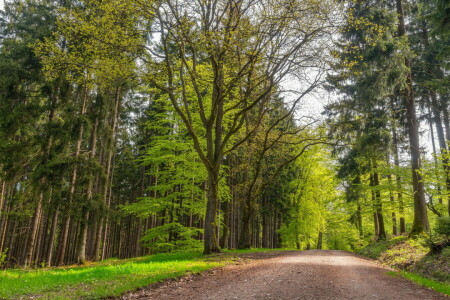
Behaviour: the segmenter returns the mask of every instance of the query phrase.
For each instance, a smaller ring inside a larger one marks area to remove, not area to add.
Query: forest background
[[[447,150],[450,137],[448,86],[448,20],[440,14],[446,1],[243,1],[194,1],[189,5],[176,1],[27,1],[7,1],[1,23],[0,90],[0,252],[2,266],[50,266],[101,260],[112,257],[127,258],[151,253],[196,250],[212,253],[224,248],[325,248],[355,250],[372,241],[399,235],[426,235],[432,245],[448,243],[450,170]]]

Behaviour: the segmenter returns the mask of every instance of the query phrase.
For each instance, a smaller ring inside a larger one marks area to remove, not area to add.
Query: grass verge
[[[127,292],[158,282],[192,273],[199,273],[217,267],[233,263],[237,258],[234,254],[274,251],[287,249],[250,249],[246,250],[226,250],[221,254],[203,256],[200,252],[159,254],[128,259],[110,259],[97,263],[88,262],[81,266],[71,266],[35,269],[14,269],[0,270],[0,299],[96,299],[119,296]]]
[[[412,281],[450,296],[450,247],[442,250],[439,254],[431,254],[427,239],[423,237],[413,238],[409,238],[405,236],[401,236],[385,241],[374,242],[356,252],[369,258],[376,259],[383,264],[400,271],[398,272],[390,272],[389,274],[406,278]]]
[[[85,266],[78,266],[42,269],[13,269],[0,271],[0,299],[80,299],[97,299],[105,297],[116,296],[166,279],[179,277],[188,273],[198,273],[216,267],[222,266],[232,261],[232,257],[228,256],[223,258],[211,259],[199,253],[175,253],[171,254],[160,254],[124,260],[113,259]]]
[[[432,289],[436,291],[450,296],[450,285],[449,285],[432,280],[413,273],[402,271],[398,271],[400,272],[388,272],[389,275],[396,276],[401,276],[412,281],[417,283],[421,285]]]

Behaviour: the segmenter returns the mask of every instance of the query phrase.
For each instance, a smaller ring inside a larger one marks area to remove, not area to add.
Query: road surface
[[[197,276],[185,277],[184,279],[168,282],[158,286],[151,286],[140,291],[126,295],[121,299],[155,299],[159,300],[210,299],[307,299],[313,300],[328,299],[399,299],[406,300],[445,299],[450,300],[450,298],[428,289],[419,286],[405,279],[391,276],[386,274],[389,270],[374,262],[344,251],[319,250],[271,252],[255,254],[249,254],[251,262],[230,266]]]

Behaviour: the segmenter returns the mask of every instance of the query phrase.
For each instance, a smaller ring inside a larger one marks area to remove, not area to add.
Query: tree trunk
[[[212,169],[208,169],[207,200],[207,204],[205,217],[204,232],[204,254],[209,254],[217,252],[220,252],[220,248],[218,244],[218,240],[216,226],[216,219],[218,203],[219,202],[218,195],[218,179],[219,177],[218,170]]]
[[[382,205],[381,194],[379,188],[379,174],[376,172],[374,172],[374,185],[376,188],[375,192],[376,202],[376,214],[378,221],[379,230],[379,234],[378,238],[381,240],[385,240],[386,238],[386,234],[383,215],[382,212]]]
[[[398,234],[397,221],[397,219],[395,211],[395,199],[393,191],[392,192],[391,187],[389,191],[389,196],[391,205],[392,213],[391,212],[392,227],[392,231],[394,236]],[[392,183],[392,175],[390,174],[388,176],[388,180],[390,186]]]
[[[247,195],[247,196],[242,206],[242,213],[241,230],[239,238],[238,249],[247,249],[251,248],[251,225],[252,207],[250,195]]]
[[[446,144],[448,145],[450,142],[450,119],[447,104],[441,106],[442,111],[444,119],[443,123],[444,123],[445,130],[446,134]],[[448,212],[449,217],[450,215],[450,197],[449,195]],[[450,194],[450,191],[446,191],[449,192]],[[447,98],[447,100],[446,103],[448,100]]]
[[[59,245],[59,253],[57,263],[57,265],[61,265],[65,262],[67,251],[67,246],[69,233],[69,229],[71,222],[71,205],[75,196],[76,187],[78,176],[78,165],[75,165],[71,175],[70,184],[69,194],[66,206],[64,215],[66,216],[63,227],[61,231],[61,239]],[[84,132],[84,124],[82,123],[79,130],[75,149],[74,156],[76,158],[80,155]],[[83,117],[86,113],[89,94],[87,86],[84,87],[82,106],[79,115]]]
[[[0,181],[1,185],[0,192],[0,233],[2,229],[1,225],[3,222],[2,212],[4,211],[4,205],[6,202],[6,197],[5,193],[6,189],[6,181],[2,180],[1,181],[1,177],[0,176]],[[1,245],[0,247],[0,253],[1,251]]]
[[[222,233],[220,246],[223,248],[228,248],[228,243],[230,228],[230,207],[229,209],[230,203],[231,200],[223,204],[223,221],[224,219],[223,226],[223,233]]]
[[[402,184],[401,182],[402,180],[397,171],[396,177],[397,195],[399,210],[399,233],[402,234],[406,232],[406,226],[404,214],[404,208],[402,188]],[[395,167],[396,167],[398,171],[400,167],[399,157],[397,132],[395,126],[392,126],[393,146],[394,161]]]
[[[47,254],[47,265],[48,267],[52,266],[54,242],[56,238],[56,232],[59,214],[59,205],[58,205],[55,210],[55,212],[53,218],[52,225],[50,231],[50,239]]]
[[[415,99],[413,85],[410,62],[408,58],[405,58],[405,65],[407,69],[407,86],[405,90],[406,94],[406,110],[411,158],[411,165],[414,201],[414,219],[412,227],[411,234],[414,235],[429,231],[429,227],[424,187],[422,177],[420,173],[421,166],[420,147],[418,128],[418,123],[416,115]],[[406,36],[406,33],[402,0],[396,0],[398,19],[398,29],[400,37]]]
[[[321,250],[322,249],[323,237],[323,233],[321,230],[318,235],[317,249]]]
[[[93,196],[94,182],[94,177],[92,174],[89,178],[88,183],[86,199],[86,203],[83,205],[80,223],[80,229],[77,244],[77,252],[76,254],[77,258],[77,262],[80,264],[85,263],[86,259],[87,233],[89,216],[89,206]],[[91,138],[91,144],[89,158],[92,162],[95,159],[97,146],[97,135],[99,119],[97,114],[95,119],[95,123],[92,129]]]
[[[24,266],[27,267],[31,266],[34,251],[35,247],[36,239],[39,227],[42,211],[43,192],[39,192],[38,200],[33,218],[33,221],[31,225],[29,239],[28,237],[28,242],[26,248],[26,254],[24,262]]]

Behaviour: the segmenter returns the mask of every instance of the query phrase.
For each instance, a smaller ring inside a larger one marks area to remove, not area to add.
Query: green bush
[[[442,250],[441,255],[444,257],[448,258],[450,261],[450,247],[446,247],[446,248]]]
[[[437,234],[443,235],[447,237],[450,237],[450,217],[442,217],[438,219],[437,225],[435,230]]]
[[[186,227],[176,222],[172,222],[150,229],[146,231],[142,240],[145,244],[144,245],[152,250],[152,253],[164,253],[184,251],[192,251],[201,250],[202,242],[196,238],[202,231],[201,229],[190,227]]]
[[[2,268],[6,263],[7,253],[8,249],[7,248],[2,252],[0,252],[0,268]]]

